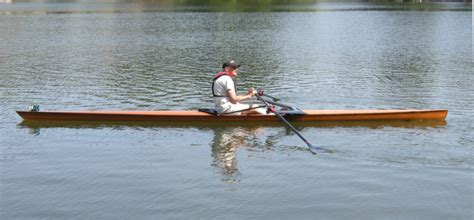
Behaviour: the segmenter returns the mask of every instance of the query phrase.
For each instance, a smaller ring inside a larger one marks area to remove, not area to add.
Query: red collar
[[[227,72],[223,71],[221,72],[220,72],[213,77],[216,78],[217,78],[224,75],[227,75],[231,77]]]

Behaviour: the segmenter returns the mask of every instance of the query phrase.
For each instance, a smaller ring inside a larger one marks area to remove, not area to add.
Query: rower
[[[222,66],[223,71],[215,75],[213,80],[212,87],[212,91],[214,99],[215,107],[218,115],[240,115],[261,114],[265,114],[266,110],[263,108],[258,108],[259,105],[242,104],[239,102],[247,100],[254,96],[258,92],[253,88],[248,88],[246,95],[236,95],[236,88],[234,82],[232,78],[237,77],[240,66],[236,61],[232,60],[229,61],[224,63]]]

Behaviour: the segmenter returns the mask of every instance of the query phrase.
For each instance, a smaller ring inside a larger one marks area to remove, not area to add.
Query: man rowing
[[[213,80],[212,89],[216,112],[217,110],[218,115],[239,115],[262,114],[266,114],[264,108],[258,108],[258,105],[241,104],[240,102],[249,99],[254,96],[258,92],[253,88],[248,88],[246,95],[237,95],[235,86],[234,82],[232,78],[237,77],[240,65],[232,59],[231,61],[225,62],[222,67],[223,71],[215,75]]]

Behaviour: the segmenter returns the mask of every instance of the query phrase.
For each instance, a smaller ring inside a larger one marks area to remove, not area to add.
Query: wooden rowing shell
[[[144,121],[151,122],[155,121],[186,122],[195,122],[214,121],[218,122],[233,121],[253,121],[257,122],[278,121],[279,119],[274,115],[254,115],[248,116],[232,115],[218,116],[194,110],[182,111],[174,111],[171,110],[167,111],[16,111],[24,120],[55,120],[66,121],[70,120],[81,121]],[[444,109],[405,109],[403,110],[302,110],[306,114],[298,115],[287,115],[284,117],[291,121],[366,121],[370,120],[374,121],[381,120],[444,120],[448,114],[448,110]]]

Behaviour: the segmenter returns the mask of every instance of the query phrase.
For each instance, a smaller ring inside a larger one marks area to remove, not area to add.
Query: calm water
[[[280,6],[234,10],[202,6],[159,6],[142,4],[53,4],[20,3],[0,5],[0,128],[1,166],[0,199],[2,219],[138,219],[353,219],[472,219],[474,202],[473,177],[473,127],[472,18],[471,5],[456,4],[416,6],[415,10],[401,10],[399,5],[363,4],[324,4]],[[446,108],[450,110],[446,122],[384,123],[321,123],[297,126],[303,135],[315,145],[334,150],[331,154],[312,155],[298,137],[282,126],[238,125],[117,124],[51,123],[23,123],[14,111],[37,103],[44,110],[115,109],[147,110],[166,109],[190,109],[212,106],[209,81],[224,60],[235,58],[244,65],[237,81],[242,91],[249,84],[262,88],[286,102],[305,109],[380,109],[403,108]]]

